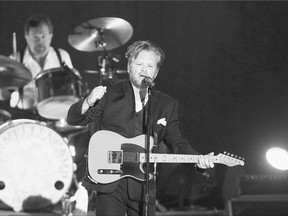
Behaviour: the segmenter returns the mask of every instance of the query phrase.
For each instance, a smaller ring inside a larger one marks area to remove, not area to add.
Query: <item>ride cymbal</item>
[[[87,21],[76,27],[73,31],[73,33],[68,36],[68,41],[71,46],[80,51],[92,52],[95,51],[106,51],[114,49],[126,43],[132,36],[133,32],[133,28],[128,22],[121,18],[113,17],[101,17],[103,18],[98,18]]]

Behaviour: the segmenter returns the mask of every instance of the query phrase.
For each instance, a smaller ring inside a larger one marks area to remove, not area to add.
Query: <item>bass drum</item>
[[[37,103],[36,107],[39,115],[47,119],[53,120],[64,119],[66,118],[68,110],[72,104],[80,100],[80,99],[84,94],[85,88],[82,82],[82,78],[79,72],[75,69],[71,69],[67,67],[61,67],[43,71],[35,77],[36,91],[37,99]]]
[[[0,198],[4,203],[15,211],[36,211],[49,209],[59,202],[68,190],[72,182],[73,174],[73,160],[66,140],[55,131],[47,127],[44,123],[33,120],[25,119],[17,119],[5,123],[0,126],[0,180],[1,184],[0,193]]]

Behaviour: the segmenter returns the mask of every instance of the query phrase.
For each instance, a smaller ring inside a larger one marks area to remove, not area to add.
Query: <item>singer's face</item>
[[[153,51],[149,51],[144,50],[140,51],[137,57],[132,59],[130,63],[129,65],[128,63],[128,71],[130,78],[131,81],[134,86],[138,88],[146,88],[143,82],[143,76],[147,76],[151,78],[152,78],[153,81],[156,77],[159,71],[158,64],[160,57],[156,55]]]
[[[31,28],[30,27],[29,32],[26,33],[25,36],[27,43],[29,49],[33,56],[34,55],[36,57],[43,57],[48,53],[51,42],[53,35],[54,34],[50,33],[49,28],[46,24],[40,25],[42,26]]]

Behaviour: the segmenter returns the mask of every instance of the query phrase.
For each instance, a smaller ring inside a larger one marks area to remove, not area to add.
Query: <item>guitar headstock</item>
[[[239,165],[244,166],[245,162],[244,164],[244,158],[242,158],[236,155],[230,153],[224,152],[222,153],[224,154],[221,153],[217,155],[216,154],[217,162],[218,163],[220,163],[231,167],[234,166]]]

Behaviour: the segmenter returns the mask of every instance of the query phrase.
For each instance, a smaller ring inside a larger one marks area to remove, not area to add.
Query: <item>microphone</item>
[[[153,80],[151,79],[153,78],[149,78],[151,77],[144,75],[142,75],[140,76],[144,78],[143,81],[146,86],[153,87],[155,84]]]

